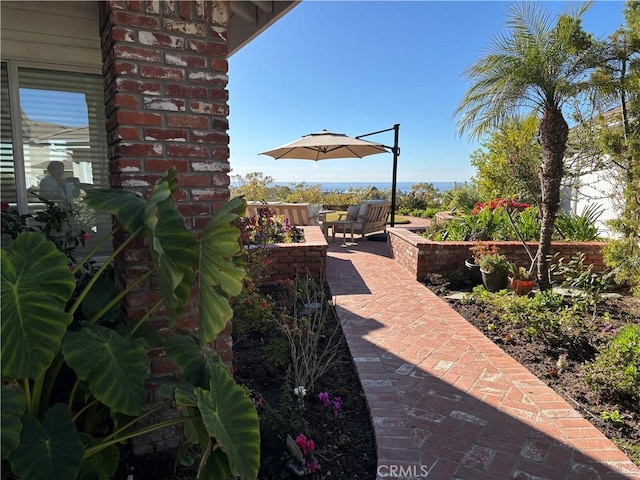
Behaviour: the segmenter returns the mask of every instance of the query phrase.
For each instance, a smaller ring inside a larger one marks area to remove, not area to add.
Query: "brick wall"
[[[111,185],[146,194],[154,183],[171,165],[177,168],[179,188],[175,198],[189,228],[198,231],[204,227],[217,207],[229,198],[229,140],[228,136],[227,45],[226,35],[230,17],[229,2],[196,0],[192,1],[100,1],[100,20],[105,86],[105,101]],[[122,282],[129,283],[148,270],[149,260],[145,246],[139,243],[126,250],[123,260],[116,266]],[[126,298],[127,313],[132,318],[140,318],[158,295],[151,278]],[[227,364],[231,359],[230,326],[219,338],[215,346]],[[181,321],[180,327],[193,328],[198,324],[198,314],[194,296]],[[159,310],[149,322],[163,333],[168,332],[169,321]],[[162,352],[155,352],[156,356],[152,366],[154,373],[161,373],[171,368],[163,358]]]
[[[317,226],[304,226],[299,228],[303,229],[305,236],[305,243],[290,243],[276,244],[267,246],[267,258],[272,261],[267,270],[265,280],[259,285],[269,285],[281,280],[307,274],[318,282],[323,283],[326,279],[326,265],[328,244],[321,228]]]
[[[462,270],[464,266],[464,260],[472,256],[469,248],[473,246],[474,242],[439,242],[431,241],[410,230],[403,228],[388,228],[388,250],[390,255],[406,270],[414,275],[416,279],[420,281],[426,279],[429,273],[442,273],[457,270]],[[605,267],[602,255],[602,248],[605,242],[552,242],[551,253],[559,252],[566,259],[580,252],[586,255],[585,263],[594,265],[594,271],[602,271]],[[509,242],[482,242],[489,245],[494,244],[499,247],[500,252],[506,256],[509,261],[528,268],[530,264],[529,256],[521,242],[513,241]],[[537,250],[537,242],[529,242],[528,245],[534,254]]]

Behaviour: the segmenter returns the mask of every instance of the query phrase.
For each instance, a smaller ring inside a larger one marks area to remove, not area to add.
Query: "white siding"
[[[1,23],[0,30],[1,34],[0,53],[2,59],[20,60],[73,67],[80,67],[100,70],[102,66],[98,14],[98,2],[88,1],[55,2],[3,1],[0,4]]]
[[[586,207],[596,204],[602,212],[597,222],[597,225],[603,237],[610,237],[612,234],[607,225],[607,221],[617,218],[619,211],[610,196],[615,192],[616,176],[613,171],[607,170],[583,175],[579,179],[579,188],[572,188],[571,201],[569,207],[570,211],[577,214],[581,214]]]

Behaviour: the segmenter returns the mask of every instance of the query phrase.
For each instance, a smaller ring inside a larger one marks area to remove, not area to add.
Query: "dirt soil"
[[[377,460],[374,435],[366,402],[346,341],[342,338],[338,355],[329,371],[319,380],[315,391],[307,394],[301,414],[308,425],[304,432],[315,442],[315,456],[320,467],[317,472],[303,478],[349,480],[374,478]],[[284,466],[285,440],[286,432],[272,432],[273,419],[268,416],[269,409],[282,409],[283,389],[288,390],[294,386],[288,384],[285,369],[273,367],[266,359],[268,355],[265,350],[269,342],[269,334],[253,334],[249,335],[234,345],[234,363],[236,367],[236,380],[251,390],[253,399],[262,399],[258,408],[262,433],[260,480],[271,480],[285,478],[301,478],[290,474]],[[333,418],[332,408],[325,409],[317,396],[319,392],[328,392],[331,398],[340,396],[342,404],[337,421]],[[296,404],[293,415],[284,419],[293,440],[300,431],[291,428],[299,419],[298,408]],[[334,309],[328,326],[337,325]],[[291,392],[287,391],[285,395],[291,398]]]
[[[582,378],[586,362],[592,361],[597,351],[590,346],[601,345],[615,334],[625,323],[640,323],[640,300],[629,296],[604,300],[599,304],[597,317],[594,322],[588,338],[583,338],[581,344],[572,349],[549,345],[536,338],[532,338],[513,324],[501,321],[494,311],[485,304],[470,303],[457,300],[444,298],[454,290],[470,290],[468,283],[443,284],[437,281],[426,285],[444,299],[460,314],[512,357],[524,366],[558,393],[595,426],[622,449],[640,467],[640,405],[635,401],[625,398],[608,398],[591,389]],[[610,412],[619,411],[623,419],[622,424],[617,426],[601,417],[601,412]]]

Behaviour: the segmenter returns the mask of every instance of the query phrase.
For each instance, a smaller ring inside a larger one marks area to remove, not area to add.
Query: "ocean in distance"
[[[362,188],[375,187],[379,190],[390,190],[392,185],[391,182],[303,182],[307,185],[321,185],[323,191],[331,191],[346,192],[351,188],[355,189]],[[453,189],[455,184],[463,185],[463,182],[426,182],[428,183],[432,183],[435,188],[442,192]],[[396,186],[398,191],[405,193],[411,192],[412,185],[420,182],[397,182]],[[272,182],[277,186],[290,186],[296,182]]]

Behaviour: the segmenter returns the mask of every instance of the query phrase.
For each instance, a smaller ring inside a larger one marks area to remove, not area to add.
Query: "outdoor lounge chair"
[[[387,220],[391,209],[391,202],[384,200],[370,200],[364,202],[358,206],[350,207],[346,215],[342,213],[337,221],[327,223],[327,229],[332,227],[332,239],[335,240],[336,229],[341,229],[345,237],[347,232],[354,234],[360,234],[363,239],[366,240],[366,235],[379,232],[385,232]]]
[[[289,203],[275,202],[271,203],[255,202],[247,202],[247,207],[245,212],[245,216],[252,217],[257,215],[258,209],[263,208],[269,208],[275,215],[285,217],[291,225],[300,226],[318,225],[317,220],[317,214],[315,219],[310,213],[310,206],[314,204],[300,203]]]

